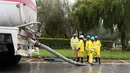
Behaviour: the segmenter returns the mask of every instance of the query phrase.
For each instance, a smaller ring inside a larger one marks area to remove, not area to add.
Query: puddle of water
[[[93,66],[87,65],[89,66],[78,67],[70,64],[64,63],[66,64],[60,63],[55,63],[51,62],[53,63],[18,63],[20,64],[16,66],[12,66],[5,68],[0,68],[0,73],[130,73],[129,71],[130,69],[130,64],[113,64],[115,63],[111,64],[105,64],[99,65],[97,64]]]

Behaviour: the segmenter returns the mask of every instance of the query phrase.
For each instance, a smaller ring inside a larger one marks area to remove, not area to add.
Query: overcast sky
[[[72,4],[77,0],[67,0]]]

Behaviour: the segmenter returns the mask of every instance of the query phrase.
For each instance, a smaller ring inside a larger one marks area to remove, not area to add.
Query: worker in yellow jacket
[[[77,57],[77,53],[78,45],[78,41],[79,41],[76,34],[73,34],[73,36],[70,41],[70,43],[73,53],[73,60],[75,61]]]
[[[101,43],[99,39],[98,38],[100,37],[96,36],[95,35],[94,48],[94,53],[96,64],[98,61],[100,65],[101,64],[100,57],[100,53]]]
[[[91,42],[89,43],[90,47],[88,49],[89,61],[87,62],[91,65],[93,65],[93,59],[94,47],[94,43],[93,45],[94,40],[95,40],[93,36],[91,38]]]
[[[83,60],[84,48],[84,44],[83,40],[84,36],[82,35],[80,35],[79,40],[78,46],[78,50],[76,51],[78,51],[78,55],[77,62],[79,62],[81,58],[81,64],[82,62],[83,64]]]
[[[88,62],[89,58],[89,51],[88,51],[90,47],[91,49],[91,42],[89,34],[87,37],[86,44],[85,48],[87,56],[87,61],[85,62]]]

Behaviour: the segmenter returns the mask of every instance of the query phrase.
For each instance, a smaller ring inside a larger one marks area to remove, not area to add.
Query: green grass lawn
[[[130,61],[130,52],[113,52],[105,51],[101,51],[101,58],[108,59],[129,59]],[[72,50],[70,49],[55,49],[55,51],[56,51],[63,55],[67,57],[72,57],[73,53],[72,55]],[[55,57],[55,56],[47,51],[46,50],[40,49],[40,55],[46,57]],[[86,53],[84,51],[84,57],[86,57]]]
[[[102,50],[101,55],[102,58],[115,59],[129,59],[130,61],[130,52],[114,52],[103,51]]]

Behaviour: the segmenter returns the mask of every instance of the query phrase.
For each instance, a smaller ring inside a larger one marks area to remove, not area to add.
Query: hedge
[[[65,49],[70,49],[71,48],[70,45],[70,40],[69,39],[65,39],[55,38],[42,38],[38,39],[40,42],[54,49],[62,49],[60,48]]]
[[[54,49],[62,49],[60,48],[65,49],[71,49],[70,44],[70,39],[66,39],[56,38],[39,38],[38,40],[42,43]],[[104,50],[112,48],[112,41],[105,40],[101,40],[102,45],[102,49],[106,49]]]

